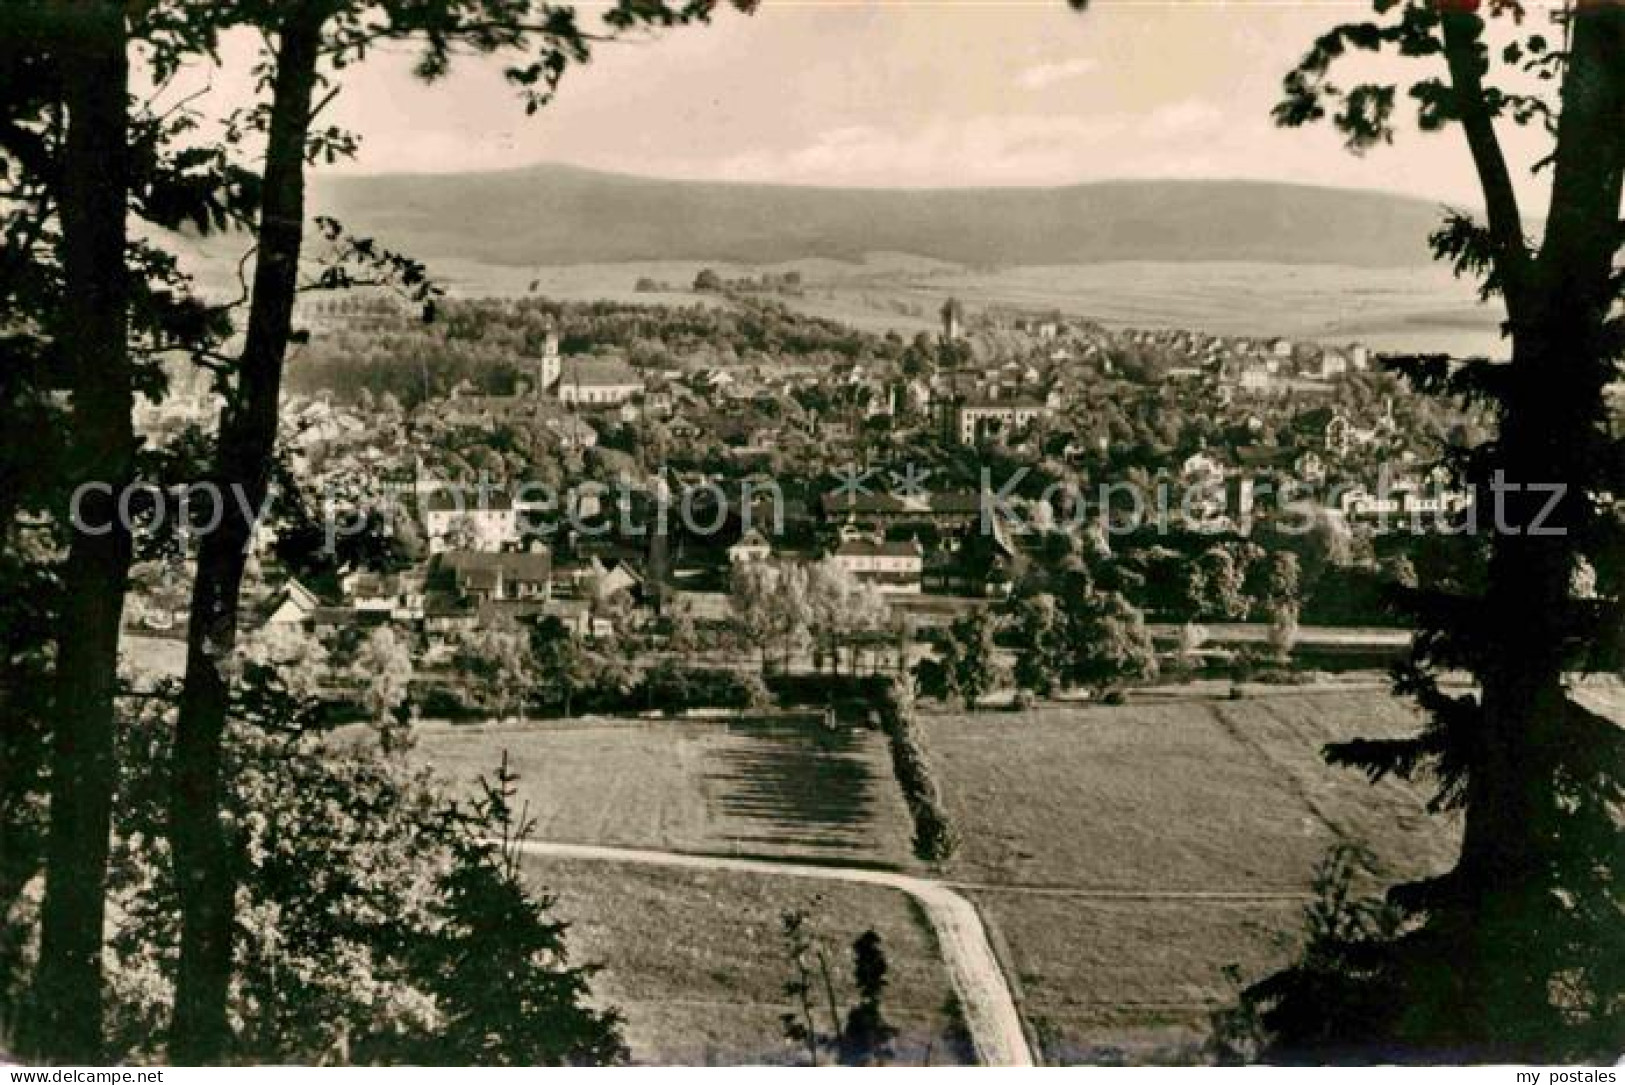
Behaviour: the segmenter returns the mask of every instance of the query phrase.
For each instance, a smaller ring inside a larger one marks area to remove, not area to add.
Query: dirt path
[[[647,850],[529,841],[520,846],[525,854],[545,858],[626,862],[710,870],[733,871],[881,886],[907,893],[919,903],[931,922],[956,994],[959,998],[979,1062],[992,1066],[1031,1066],[1033,1061],[1012,996],[989,943],[978,913],[969,901],[943,883],[886,871],[706,856]]]

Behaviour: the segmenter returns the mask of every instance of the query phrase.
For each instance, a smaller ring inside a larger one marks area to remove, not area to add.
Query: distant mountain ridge
[[[895,251],[974,267],[1142,261],[1227,261],[1393,267],[1428,263],[1427,235],[1440,222],[1440,206],[1428,201],[1378,192],[1251,181],[1122,180],[1050,188],[850,189],[643,178],[558,165],[542,165],[498,172],[325,177],[316,180],[313,207],[339,217],[347,226],[419,257],[457,257],[508,267],[691,259],[760,265],[813,257],[853,260],[872,252]]]

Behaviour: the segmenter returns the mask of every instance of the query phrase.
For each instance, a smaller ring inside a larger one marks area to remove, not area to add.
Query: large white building
[[[872,537],[851,536],[841,539],[829,556],[834,564],[859,579],[873,583],[883,592],[894,594],[918,594],[921,589],[924,556],[922,546],[916,541],[889,541]]]
[[[519,514],[509,494],[495,489],[453,489],[441,488],[428,495],[424,501],[424,528],[431,553],[442,553],[449,550],[498,551],[519,541]]]
[[[580,359],[570,358],[562,363],[557,386],[557,395],[560,402],[571,406],[602,407],[619,406],[643,392],[644,383],[637,371],[618,359]]]
[[[960,444],[970,446],[992,439],[1017,435],[1026,431],[1041,417],[1047,413],[1047,406],[1041,401],[1026,397],[1001,398],[966,399],[956,404],[952,416],[955,435]]]

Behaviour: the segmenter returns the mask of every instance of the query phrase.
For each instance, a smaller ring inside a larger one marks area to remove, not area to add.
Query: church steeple
[[[558,382],[561,374],[561,359],[557,331],[549,330],[545,337],[542,356],[537,365],[537,392],[542,393],[552,391]]]

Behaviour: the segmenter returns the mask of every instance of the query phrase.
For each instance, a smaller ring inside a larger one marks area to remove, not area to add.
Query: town
[[[727,640],[752,620],[742,585],[754,571],[816,569],[826,590],[863,603],[833,637],[925,634],[962,614],[1031,594],[1080,552],[1157,628],[1217,621],[1389,626],[1380,583],[1411,580],[1466,496],[1449,485],[1441,449],[1469,434],[1475,420],[1410,393],[1362,347],[1209,336],[1195,331],[1108,330],[1092,323],[943,304],[937,336],[865,335],[743,295],[731,309],[551,304],[541,300],[449,302],[434,326],[383,297],[317,301],[303,317],[313,331],[284,419],[289,478],[326,522],[324,544],[301,565],[277,560],[294,545],[270,524],[257,541],[260,622],[343,640],[386,626],[433,658],[454,656],[458,639],[543,620],[585,643]],[[184,620],[184,548],[147,567],[131,622],[148,633],[174,633]],[[202,394],[173,396],[141,422],[167,440],[211,410]],[[1277,563],[1293,567],[1288,597],[1272,597],[1259,586]],[[466,693],[453,667],[435,704]]]

